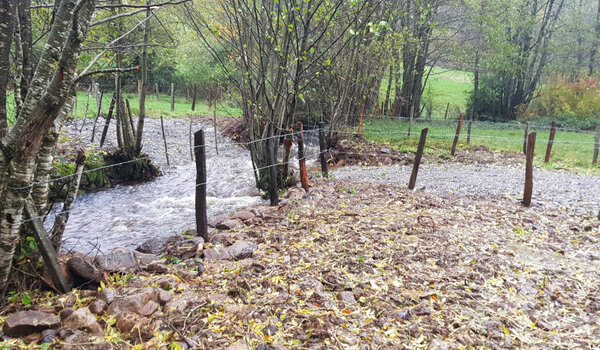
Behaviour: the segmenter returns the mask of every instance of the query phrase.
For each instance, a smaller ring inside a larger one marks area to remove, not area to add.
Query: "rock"
[[[155,238],[148,240],[135,249],[137,251],[142,253],[151,254],[160,254],[164,252],[170,244],[173,244],[183,240],[183,237],[177,235],[175,236],[166,237],[160,238]]]
[[[229,245],[234,239],[235,234],[230,232],[220,232],[218,233],[210,236],[210,242],[214,244]]]
[[[178,284],[179,283],[177,279],[171,276],[168,276],[161,278],[156,281],[156,283],[162,290],[168,289],[170,290],[175,288]]]
[[[83,307],[76,310],[63,321],[63,326],[80,329],[87,331],[97,336],[102,337],[104,336],[104,332],[102,328],[98,323],[96,318],[90,311],[87,307]]]
[[[391,153],[390,149],[383,147],[380,149],[380,153],[387,154]]]
[[[287,198],[291,200],[299,200],[303,198],[306,194],[306,191],[302,188],[294,188],[294,187],[289,189],[286,195]]]
[[[439,337],[432,340],[427,348],[427,350],[448,350],[450,347],[448,343],[442,340]]]
[[[151,300],[143,306],[142,307],[138,312],[141,316],[148,317],[152,315],[158,311],[160,307],[160,305],[156,302],[152,300]]]
[[[278,328],[276,325],[272,325],[272,324],[268,326],[264,328],[263,328],[262,332],[267,335],[270,336],[272,336],[276,334],[279,329]]]
[[[45,313],[38,311],[21,311],[13,314],[6,318],[3,327],[3,332],[10,337],[22,337],[36,332],[40,332],[46,329],[57,327],[60,323],[60,317],[56,315]]]
[[[315,278],[311,277],[309,277],[300,283],[300,289],[304,291],[314,291],[323,292],[324,288],[322,283]]]
[[[388,316],[389,317],[399,321],[409,321],[412,319],[412,315],[411,310],[407,309],[403,309],[401,310],[395,310],[389,313]]]
[[[198,294],[191,292],[186,292],[182,294],[177,298],[170,301],[164,306],[164,312],[167,314],[180,314],[190,306],[195,301],[199,301]]]
[[[98,292],[97,290],[93,290],[83,289],[84,290],[80,290],[79,293],[80,298],[88,298],[97,296]]]
[[[106,309],[108,305],[105,300],[99,299],[95,299],[89,306],[89,308],[92,313],[100,315],[103,314]]]
[[[26,344],[30,344],[34,343],[37,344],[42,338],[42,334],[39,332],[35,332],[37,333],[33,333],[21,338],[22,341]]]
[[[209,262],[217,260],[228,260],[232,258],[232,257],[228,248],[222,246],[218,246],[216,247],[207,249],[203,251],[204,259],[204,260]]]
[[[175,246],[170,247],[168,250],[169,255],[179,257],[184,260],[199,256],[202,253],[204,240],[202,237],[195,237],[195,238],[184,241],[179,244]]]
[[[59,298],[59,306],[63,308],[66,308],[73,307],[77,301],[77,297],[72,293],[69,293],[65,294]]]
[[[255,214],[249,211],[243,211],[245,210],[235,213],[232,217],[232,219],[238,219],[244,222],[248,220],[253,219],[255,216]]]
[[[139,271],[139,266],[132,252],[124,248],[115,248],[109,253],[104,255],[100,255],[96,256],[95,261],[96,265],[102,270],[110,273],[117,272],[130,272]]]
[[[44,343],[53,343],[57,338],[57,331],[52,329],[47,329],[41,332],[42,336],[41,342]]]
[[[208,223],[207,223],[209,227],[214,227],[215,229],[217,225],[221,222],[230,218],[228,215],[224,214],[218,216],[209,218]]]
[[[232,246],[228,247],[229,253],[234,260],[240,260],[252,257],[253,251],[257,249],[257,245],[248,243],[248,242],[242,240],[235,242]]]
[[[153,300],[157,300],[159,296],[158,289],[152,287],[144,288],[133,294],[120,296],[116,297],[114,301],[110,305],[107,311],[110,314],[118,315],[128,313],[139,313],[143,306],[147,304],[148,302]]]
[[[227,219],[223,221],[216,225],[216,228],[220,230],[230,230],[244,226],[243,222],[239,219]]]
[[[168,266],[165,264],[159,261],[156,261],[149,264],[148,265],[146,269],[147,269],[147,271],[155,273],[163,274],[168,272]]]
[[[71,314],[75,311],[73,308],[69,307],[68,308],[64,308],[64,309],[60,311],[59,315],[61,320],[63,320],[67,318]]]
[[[431,313],[426,303],[421,303],[413,308],[411,312],[416,315],[421,316],[429,315]]]
[[[124,333],[128,333],[135,327],[139,320],[139,318],[136,314],[128,312],[122,314],[117,317],[116,322],[116,326],[119,331]]]
[[[114,300],[119,294],[115,289],[111,288],[105,288],[99,291],[97,298],[103,300],[108,304],[111,304]]]
[[[80,257],[72,257],[67,262],[67,267],[73,278],[74,284],[78,286],[84,284],[91,282],[99,283],[105,279],[101,271],[97,269],[94,265]]]
[[[174,298],[174,294],[170,292],[160,289],[158,291],[158,301],[162,304],[168,303],[169,302]]]
[[[345,303],[352,304],[356,302],[356,300],[353,293],[349,291],[343,291],[338,294],[338,299],[344,302]]]
[[[133,255],[135,259],[139,266],[146,266],[151,263],[159,259],[158,255],[153,254],[143,253],[136,251],[132,251]]]

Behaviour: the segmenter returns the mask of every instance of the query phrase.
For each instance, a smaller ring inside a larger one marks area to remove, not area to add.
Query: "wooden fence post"
[[[473,118],[473,108],[471,109],[470,118],[468,124],[467,142],[467,144],[470,144],[471,138],[471,133]]]
[[[454,156],[456,151],[456,149],[460,134],[463,122],[463,116],[461,113],[460,116],[456,132],[455,136],[451,150],[451,155]]]
[[[320,157],[321,169],[324,177],[328,177],[328,167],[326,158],[325,154],[326,150],[325,133],[325,124],[324,122],[320,122],[318,123],[319,131],[319,139]]]
[[[102,102],[103,92],[100,92],[100,98],[98,104],[98,109],[96,117],[93,124],[91,142],[95,141],[94,140],[97,122],[101,114],[102,110]]]
[[[600,127],[597,126],[596,129],[594,147],[594,152],[592,164],[597,164],[599,152],[600,134]]]
[[[410,109],[409,116],[408,134],[409,139],[410,138],[412,130],[413,121],[414,113],[414,104],[412,104]]]
[[[194,111],[195,111],[196,100],[197,94],[197,84],[195,84],[194,83],[193,88],[192,105],[191,110]]]
[[[533,164],[534,152],[536,137],[536,133],[534,132],[529,134],[527,144],[526,162],[525,183],[524,188],[523,205],[527,207],[531,205],[532,194],[533,184]]]
[[[556,126],[555,122],[552,122],[551,125],[551,129],[548,143],[546,151],[545,159],[545,163],[548,163],[550,159],[551,151],[554,140],[556,130]]]
[[[449,104],[451,103],[447,103],[446,112],[445,110],[444,119],[445,121],[447,118],[448,113],[449,109]]]
[[[298,144],[298,157],[299,163],[300,175],[301,185],[308,194],[309,187],[307,174],[305,162],[304,145],[303,125],[300,121],[299,123]]]
[[[525,126],[524,132],[523,147],[523,153],[526,154],[527,148],[527,144],[529,132],[529,125],[526,121]]]
[[[269,171],[269,184],[270,206],[277,206],[279,201],[278,195],[277,172],[275,156],[273,139],[274,137],[273,126],[269,125],[269,131],[267,141],[267,152]]]
[[[409,189],[412,190],[415,188],[419,167],[422,157],[428,131],[428,128],[424,128],[421,132],[420,138],[417,150],[411,175],[408,186]]]
[[[100,143],[100,147],[102,147],[105,141],[112,116],[116,101],[116,93],[114,93],[111,102],[103,131],[101,137]]]
[[[196,177],[195,212],[197,235],[201,236],[208,243],[207,213],[206,190],[206,183],[207,181],[206,166],[205,143],[204,130],[199,130],[194,135],[194,152],[196,160]]]
[[[189,139],[190,153],[191,161],[194,161],[194,149],[192,135],[193,135],[192,130],[192,118],[190,115],[189,132]]]
[[[156,96],[156,100],[159,100],[159,87],[158,83],[155,83],[155,90]]]
[[[362,136],[363,120],[365,108],[365,104],[363,102],[362,107],[362,109],[359,122],[358,133],[359,136]]]
[[[379,106],[377,102],[375,105],[375,109],[372,115],[370,122],[372,123],[374,120],[374,118],[377,113]]]
[[[215,147],[216,155],[220,154],[219,153],[218,147],[217,130],[216,112],[216,108],[213,112],[213,124],[215,143]]]
[[[382,101],[381,106],[382,116],[382,120],[385,120],[385,102]]]
[[[166,136],[164,127],[163,116],[161,115],[160,117],[163,140],[167,165],[170,165],[168,153]]]
[[[171,112],[174,112],[175,101],[174,94],[174,85],[175,84],[171,83]]]

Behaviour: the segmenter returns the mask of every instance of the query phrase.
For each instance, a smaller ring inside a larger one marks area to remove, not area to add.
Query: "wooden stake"
[[[423,153],[427,135],[428,131],[428,128],[424,128],[421,132],[420,138],[417,150],[411,175],[408,186],[409,189],[412,190],[415,188],[418,172]]]
[[[408,133],[408,137],[410,138],[412,131],[413,120],[414,114],[414,104],[412,104],[410,109],[409,118]]]
[[[467,144],[470,144],[471,138],[471,133],[473,118],[473,109],[472,107],[470,115],[470,119],[468,123],[468,129],[467,140]]]
[[[382,102],[381,105],[382,116],[382,120],[385,120],[385,102]]]
[[[527,123],[525,123],[524,135],[523,146],[523,153],[526,154],[527,148],[527,141],[529,133],[529,124]]]
[[[324,122],[320,122],[318,123],[319,129],[319,137],[320,157],[321,169],[324,177],[328,177],[328,166],[325,154],[326,150],[325,133],[325,124]]]
[[[161,115],[160,117],[162,134],[163,138],[165,153],[167,164],[168,165],[170,165],[168,153],[166,136],[164,127],[163,116]]]
[[[196,180],[195,203],[195,214],[197,235],[201,236],[206,243],[209,239],[208,235],[207,214],[206,187],[207,178],[206,169],[205,143],[204,131],[199,129],[194,135],[194,152],[196,160]]]
[[[155,83],[155,90],[156,96],[156,100],[159,100],[159,87],[158,83]]]
[[[194,161],[194,149],[192,137],[193,133],[192,132],[192,118],[190,115],[189,130],[189,139],[190,151],[191,161]]]
[[[307,174],[305,161],[304,146],[303,125],[300,121],[298,124],[299,128],[298,141],[298,155],[300,174],[300,178],[302,187],[308,194],[309,187]]]
[[[95,118],[92,130],[92,134],[91,141],[89,142],[94,142],[95,133],[96,129],[96,125],[99,118],[101,114],[102,110],[102,102],[103,92],[100,93],[100,98],[98,104],[98,109],[96,118]]]
[[[35,205],[31,197],[28,197],[25,201],[25,210],[27,215],[30,219],[29,224],[31,228],[39,250],[43,257],[45,264],[48,269],[51,278],[55,288],[61,292],[66,293],[70,291],[70,286],[59,262],[58,256],[55,249],[53,247],[49,237],[44,228],[43,223],[39,217],[35,207]]]
[[[455,136],[452,147],[451,151],[451,155],[454,156],[455,154],[457,145],[463,122],[463,116],[461,113],[459,120]]]
[[[100,147],[102,147],[105,141],[107,134],[110,122],[116,102],[116,93],[115,93],[112,98],[105,124],[101,137],[100,143]]]
[[[273,139],[274,133],[272,124],[269,128],[269,131],[267,141],[267,152],[269,171],[269,184],[270,206],[277,206],[279,202],[278,194],[277,173],[274,145]]]
[[[375,116],[378,110],[379,106],[377,103],[375,106],[375,109],[372,115],[370,122],[373,122]]]
[[[554,121],[551,124],[551,129],[548,143],[546,151],[545,159],[545,163],[548,163],[550,159],[551,151],[554,140],[556,129],[556,125]]]
[[[363,102],[362,107],[362,109],[359,122],[358,133],[359,136],[362,136],[363,120],[365,108],[365,104]]]
[[[213,127],[214,131],[215,147],[216,155],[220,154],[219,153],[218,148],[217,129],[216,112],[216,108],[213,112]]]
[[[288,133],[286,135],[284,141],[283,165],[283,170],[281,175],[282,181],[283,184],[288,175],[289,169],[289,161],[290,157],[291,147],[293,144],[293,137],[292,135],[293,129],[290,129]]]
[[[174,92],[174,85],[175,84],[171,83],[171,112],[174,112],[175,101]]]
[[[526,162],[525,183],[524,188],[523,205],[527,207],[531,205],[532,194],[533,184],[533,164],[534,152],[536,137],[536,133],[534,132],[529,134],[527,144]]]
[[[449,109],[449,103],[447,103],[447,105],[444,116],[444,120],[448,119],[447,118],[448,113]]]
[[[592,164],[597,164],[599,152],[600,134],[600,128],[598,127],[596,127],[595,139],[594,148],[594,152]]]

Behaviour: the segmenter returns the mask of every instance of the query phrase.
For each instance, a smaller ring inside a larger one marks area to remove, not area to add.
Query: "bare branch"
[[[81,74],[74,79],[75,83],[76,83],[82,79],[89,76],[98,74],[115,73],[121,73],[139,70],[140,66],[132,66],[134,67],[120,68],[113,68],[101,69],[93,71],[89,71],[84,74]]]

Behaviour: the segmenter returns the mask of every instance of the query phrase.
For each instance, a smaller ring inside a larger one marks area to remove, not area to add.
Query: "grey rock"
[[[147,317],[152,315],[156,313],[160,308],[160,305],[156,302],[152,300],[151,300],[145,304],[138,312],[141,316]]]
[[[216,225],[216,228],[220,230],[230,230],[244,226],[243,222],[239,219],[227,219],[223,221]]]
[[[322,283],[315,278],[311,277],[309,277],[300,283],[300,286],[301,290],[310,291],[314,291],[323,292],[324,288]]]
[[[36,332],[40,332],[44,330],[57,327],[60,323],[60,317],[57,315],[45,313],[38,311],[19,311],[7,317],[3,326],[3,332],[10,337],[22,337]]]
[[[75,328],[87,331],[97,336],[102,337],[104,336],[104,332],[97,319],[90,311],[87,307],[83,307],[76,310],[63,321],[63,325],[66,327]]]
[[[257,249],[257,245],[248,243],[248,242],[242,240],[235,242],[232,246],[228,247],[228,251],[232,258],[236,260],[240,260],[252,257],[254,249]]]
[[[243,210],[236,213],[232,216],[232,219],[238,219],[245,222],[246,221],[251,219],[255,217],[255,214],[249,211],[247,211]]]
[[[95,261],[96,265],[102,270],[110,273],[117,272],[132,272],[139,271],[140,268],[133,253],[125,248],[115,248],[109,253],[104,255],[100,255],[96,256]]]
[[[345,303],[352,304],[356,302],[356,300],[353,293],[349,291],[343,291],[338,294],[338,299],[344,302]]]
[[[41,342],[44,343],[53,343],[57,338],[57,331],[53,329],[47,329],[43,331],[42,332],[42,338]]]
[[[232,257],[228,248],[222,246],[218,246],[216,247],[203,250],[204,260],[209,262],[217,260],[228,260],[232,258]]]
[[[158,273],[162,274],[168,272],[168,266],[165,264],[159,261],[156,261],[149,264],[148,265],[146,269],[150,272]]]
[[[108,305],[105,300],[99,299],[95,299],[89,306],[89,308],[92,313],[100,315],[103,314],[106,309]]]
[[[142,253],[151,254],[160,254],[164,252],[167,248],[169,244],[176,243],[184,239],[178,235],[167,237],[163,237],[155,238],[148,240],[135,249],[137,251]]]
[[[114,300],[119,294],[118,291],[112,288],[105,288],[99,291],[97,298],[102,300],[106,302],[107,304],[111,304]]]
[[[136,251],[132,251],[133,255],[139,266],[146,266],[151,263],[155,261],[160,260],[159,259],[158,255],[154,254],[143,253]]]
[[[389,313],[389,317],[399,321],[409,321],[412,319],[412,315],[411,310],[407,309],[403,309],[399,310],[395,310]]]
[[[416,315],[421,316],[430,315],[431,313],[426,303],[421,303],[413,308],[411,312]]]
[[[67,262],[67,266],[68,270],[73,276],[75,280],[82,280],[82,282],[94,282],[99,283],[105,279],[101,271],[97,269],[94,265],[80,257],[72,257]]]
[[[132,294],[119,296],[111,303],[107,311],[109,314],[120,315],[128,312],[135,313],[139,314],[141,309],[145,305],[150,301],[157,300],[159,296],[158,289],[153,287],[148,287],[140,290]]]

